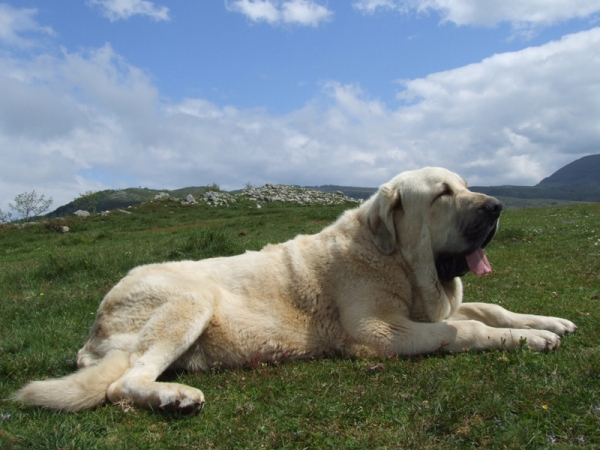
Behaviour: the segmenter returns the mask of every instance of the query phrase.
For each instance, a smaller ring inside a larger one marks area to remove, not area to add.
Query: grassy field
[[[495,273],[482,279],[465,275],[466,300],[493,302],[518,312],[561,316],[572,320],[580,327],[576,334],[563,338],[562,347],[553,353],[537,354],[523,349],[508,353],[497,351],[385,359],[316,359],[213,373],[168,373],[164,379],[174,379],[204,390],[208,403],[200,416],[178,418],[158,412],[108,405],[72,415],[26,407],[5,399],[27,381],[72,373],[76,352],[84,342],[102,296],[131,268],[144,263],[237,254],[304,233],[316,233],[340,214],[345,206],[301,206],[268,204],[259,209],[248,203],[219,209],[206,206],[182,206],[175,202],[153,202],[131,209],[132,215],[120,213],[19,228],[0,227],[0,448],[52,449],[209,448],[407,448],[431,449],[506,448],[600,448],[600,204],[506,211],[499,233],[487,252]],[[70,232],[61,235],[52,228],[57,224],[69,226]]]

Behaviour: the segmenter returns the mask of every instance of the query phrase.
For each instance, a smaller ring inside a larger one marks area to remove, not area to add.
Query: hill
[[[108,211],[121,208],[125,208],[151,200],[157,195],[161,193],[166,193],[173,197],[181,197],[185,198],[188,194],[192,194],[196,196],[205,192],[211,188],[207,187],[198,187],[193,186],[175,190],[159,190],[144,188],[131,188],[116,190],[105,190],[97,192],[98,198],[98,202],[96,206],[96,211]],[[72,213],[83,208],[74,201],[60,207],[45,216],[48,217],[61,217]]]
[[[474,191],[497,197],[503,197],[532,200],[536,199],[584,202],[600,202],[600,153],[581,158],[563,167],[534,186],[513,186],[509,185],[488,187],[476,186],[470,187]]]
[[[242,190],[228,192],[222,191],[214,186],[202,187],[190,187],[174,190],[156,190],[145,188],[132,188],[115,191],[111,190],[101,191],[96,193],[98,199],[95,210],[99,212],[126,208],[155,200],[187,204],[207,203],[213,206],[228,206],[239,201],[249,201],[257,205],[274,202],[287,203],[295,203],[301,205],[311,205],[320,204],[333,205],[359,203],[363,200],[344,195],[338,191],[334,192],[303,188],[296,186],[266,184],[259,188],[249,187]],[[49,218],[60,217],[71,214],[81,209],[92,210],[92,206],[85,207],[76,199],[68,204],[60,207],[45,216]],[[195,198],[189,203],[186,198],[190,194]]]
[[[586,156],[566,165],[548,177],[543,179],[537,186],[575,185],[578,184],[600,184],[600,154]]]

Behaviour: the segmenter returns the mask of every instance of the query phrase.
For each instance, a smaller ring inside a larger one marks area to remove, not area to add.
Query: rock
[[[160,194],[155,195],[154,199],[157,200],[165,200],[171,198],[171,197],[168,193],[164,192],[158,193]]]
[[[209,203],[212,203],[212,206],[229,206],[229,203],[236,203],[236,196],[225,192],[210,191],[204,193],[201,200],[203,200]]]
[[[194,204],[197,202],[192,194],[188,194],[186,198],[186,202],[189,204]]]
[[[203,199],[206,201],[215,202],[217,198],[214,192],[210,191],[203,194]]]
[[[118,209],[117,211],[127,214],[133,214],[129,211],[127,211],[122,209]]]
[[[54,227],[55,230],[62,233],[67,233],[69,230],[70,229],[66,226],[58,226]]]
[[[79,217],[85,218],[90,216],[90,213],[87,211],[81,210],[79,210],[73,213],[73,214]]]

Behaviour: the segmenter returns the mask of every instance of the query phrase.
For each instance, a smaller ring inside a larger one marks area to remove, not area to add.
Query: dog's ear
[[[384,184],[379,189],[368,211],[367,222],[370,231],[375,245],[382,254],[389,255],[394,252],[397,243],[396,230],[394,219],[394,211],[401,208],[401,197],[399,191],[389,184]]]

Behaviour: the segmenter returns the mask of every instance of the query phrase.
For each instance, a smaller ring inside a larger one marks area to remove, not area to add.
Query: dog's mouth
[[[499,222],[497,220],[490,231],[486,236],[481,244],[475,246],[474,250],[463,253],[465,254],[453,255],[443,254],[438,257],[435,262],[438,278],[442,281],[449,281],[456,277],[462,276],[470,271],[474,273],[478,276],[483,276],[492,273],[492,269],[485,253],[484,249],[493,239],[498,229]]]

